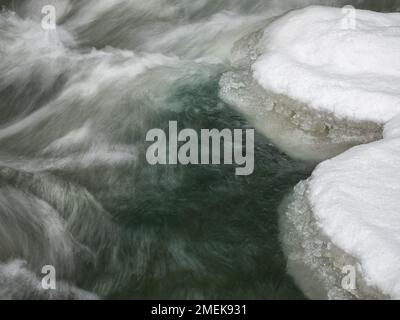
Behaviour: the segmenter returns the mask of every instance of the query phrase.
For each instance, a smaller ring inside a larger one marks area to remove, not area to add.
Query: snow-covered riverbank
[[[343,9],[322,7],[311,7],[294,11],[275,21],[266,28],[253,47],[255,56],[248,76],[252,77],[250,91],[264,92],[266,99],[252,110],[247,107],[249,101],[236,100],[236,106],[255,119],[258,126],[264,128],[269,125],[271,112],[286,108],[286,114],[281,112],[282,123],[286,126],[277,127],[272,135],[269,128],[262,130],[279,144],[280,138],[288,152],[303,158],[308,156],[317,160],[322,144],[330,151],[325,154],[326,158],[340,151],[337,145],[347,142],[360,144],[375,140],[379,141],[355,147],[332,159],[319,164],[310,179],[296,187],[292,201],[282,219],[282,234],[284,246],[289,258],[289,268],[302,288],[310,297],[343,298],[400,298],[400,118],[400,13],[388,14],[358,10],[351,12],[351,16],[345,15]],[[356,267],[359,277],[355,291],[348,292],[341,287],[342,267],[350,265]],[[234,76],[225,77],[222,84],[223,92],[232,92]],[[288,145],[289,124],[296,132]],[[236,89],[247,90],[247,85],[238,85]],[[379,128],[383,128],[383,141],[379,136]],[[260,112],[264,106],[269,114]],[[311,136],[313,147],[308,147]]]
[[[396,14],[385,14],[368,11],[314,6],[292,12],[274,21],[265,28],[238,42],[232,58],[237,67],[236,71],[225,74],[221,81],[221,97],[252,118],[257,128],[290,155],[305,160],[323,160],[339,154],[352,146],[380,139],[383,124],[400,113],[399,78],[399,65],[398,53],[400,49],[399,34],[400,15]]]

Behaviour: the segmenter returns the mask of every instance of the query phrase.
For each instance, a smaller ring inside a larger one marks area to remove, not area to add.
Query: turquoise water
[[[278,218],[277,209],[282,198],[299,181],[309,175],[310,169],[307,165],[290,159],[275,148],[262,136],[256,135],[256,165],[254,174],[247,177],[235,177],[233,166],[199,166],[159,168],[156,181],[150,183],[145,172],[138,180],[140,192],[135,197],[131,197],[123,210],[115,208],[119,195],[112,202],[109,209],[114,212],[119,223],[131,234],[141,232],[151,236],[149,240],[156,247],[151,258],[151,266],[145,274],[145,282],[134,281],[130,287],[118,293],[115,297],[153,298],[205,298],[236,299],[292,299],[304,298],[286,272],[285,259],[281,250],[278,237]],[[195,86],[183,86],[178,88],[172,98],[174,102],[182,104],[182,111],[165,114],[157,127],[165,127],[168,120],[175,119],[185,128],[251,128],[242,117],[217,98],[217,79]]]

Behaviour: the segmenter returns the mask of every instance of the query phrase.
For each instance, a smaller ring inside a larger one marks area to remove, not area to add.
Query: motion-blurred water
[[[292,9],[314,3],[341,5],[350,2],[360,7],[383,10],[398,7],[398,1],[198,0],[194,1],[166,0],[86,0],[15,0],[0,2],[5,7],[0,14],[0,298],[232,298],[245,299],[304,298],[286,272],[286,264],[278,239],[277,208],[286,193],[299,181],[309,175],[311,166],[291,159],[275,148],[264,136],[256,135],[256,173],[247,177],[235,176],[233,166],[174,166],[152,167],[145,161],[145,134],[151,128],[167,128],[169,120],[177,120],[181,128],[246,128],[250,126],[243,117],[218,98],[218,83],[222,74],[230,70],[229,55],[236,40],[265,26],[271,18]],[[59,283],[57,291],[51,292],[40,290],[40,270],[45,265],[55,265]],[[50,3],[57,9],[58,27],[53,32],[41,28],[41,7]]]

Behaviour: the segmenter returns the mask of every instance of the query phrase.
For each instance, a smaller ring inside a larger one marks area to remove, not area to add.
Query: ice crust
[[[334,244],[326,234],[316,218],[309,200],[310,188],[309,181],[303,181],[295,187],[293,193],[281,204],[280,232],[283,249],[287,258],[287,271],[292,275],[303,292],[311,299],[385,299],[388,297],[381,291],[372,285],[368,285],[365,279],[361,263],[355,258]],[[342,282],[345,275],[343,271],[346,266],[352,266],[356,272],[356,286],[350,290],[342,287]]]
[[[235,107],[247,117],[260,133],[267,137],[284,152],[293,157],[304,161],[319,162],[337,155],[356,145],[378,140],[382,137],[382,125],[371,122],[360,122],[335,118],[335,115],[324,112],[317,112],[300,102],[283,95],[276,94],[266,91],[260,86],[256,82],[247,69],[239,70],[225,73],[220,80],[220,97],[226,102]]]

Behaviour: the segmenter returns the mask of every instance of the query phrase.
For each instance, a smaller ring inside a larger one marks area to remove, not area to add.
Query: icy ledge
[[[355,23],[339,8],[313,6],[305,9],[293,11],[273,21],[267,21],[265,28],[246,37],[237,42],[231,59],[237,69],[224,75],[221,80],[220,96],[227,102],[236,107],[253,121],[255,126],[284,151],[295,158],[318,161],[325,160],[343,152],[353,146],[381,139],[383,124],[400,114],[400,18],[398,13],[386,14],[361,10],[355,10]]]
[[[383,140],[353,148],[331,160],[326,161],[319,165],[309,180],[302,182],[296,187],[290,203],[282,216],[281,231],[284,249],[288,257],[289,272],[294,276],[307,295],[313,298],[389,298],[400,299],[400,117],[398,117],[386,124]],[[356,290],[348,292],[341,287],[342,268],[349,265],[356,267],[358,273]]]
[[[259,44],[263,53],[252,67],[255,78],[262,87],[271,92],[284,95],[306,104],[311,108],[317,111],[332,113],[338,118],[359,121],[369,121],[377,123],[385,123],[400,113],[400,14],[396,13],[387,14],[361,10],[357,10],[348,15],[341,8],[317,7],[309,7],[302,10],[294,11],[279,19],[267,27]]]
[[[253,65],[255,79],[265,90],[303,103],[310,113],[330,113],[338,120],[361,122],[366,121],[382,125],[384,129],[381,140],[352,148],[338,156],[319,165],[308,180],[300,183],[284,207],[281,221],[282,239],[285,251],[288,257],[288,268],[306,294],[312,298],[387,298],[400,299],[400,85],[400,14],[386,14],[356,10],[356,29],[343,29],[341,9],[312,7],[293,12],[274,22],[266,29],[260,42],[264,44],[263,53]],[[342,267],[354,267],[357,272],[355,289],[349,290],[342,287]]]
[[[238,41],[231,58],[236,70],[226,73],[220,81],[220,97],[252,119],[256,127],[289,155],[305,160],[319,161],[332,158],[319,165],[310,178],[297,185],[292,195],[282,206],[281,225],[282,243],[288,259],[288,269],[305,293],[311,298],[345,299],[360,298],[400,298],[400,13],[387,14],[360,10],[355,11],[355,22],[342,9],[325,7],[310,7],[301,10],[293,11],[273,21],[266,21],[266,27]],[[355,289],[343,288],[343,267],[354,267],[357,282]]]

